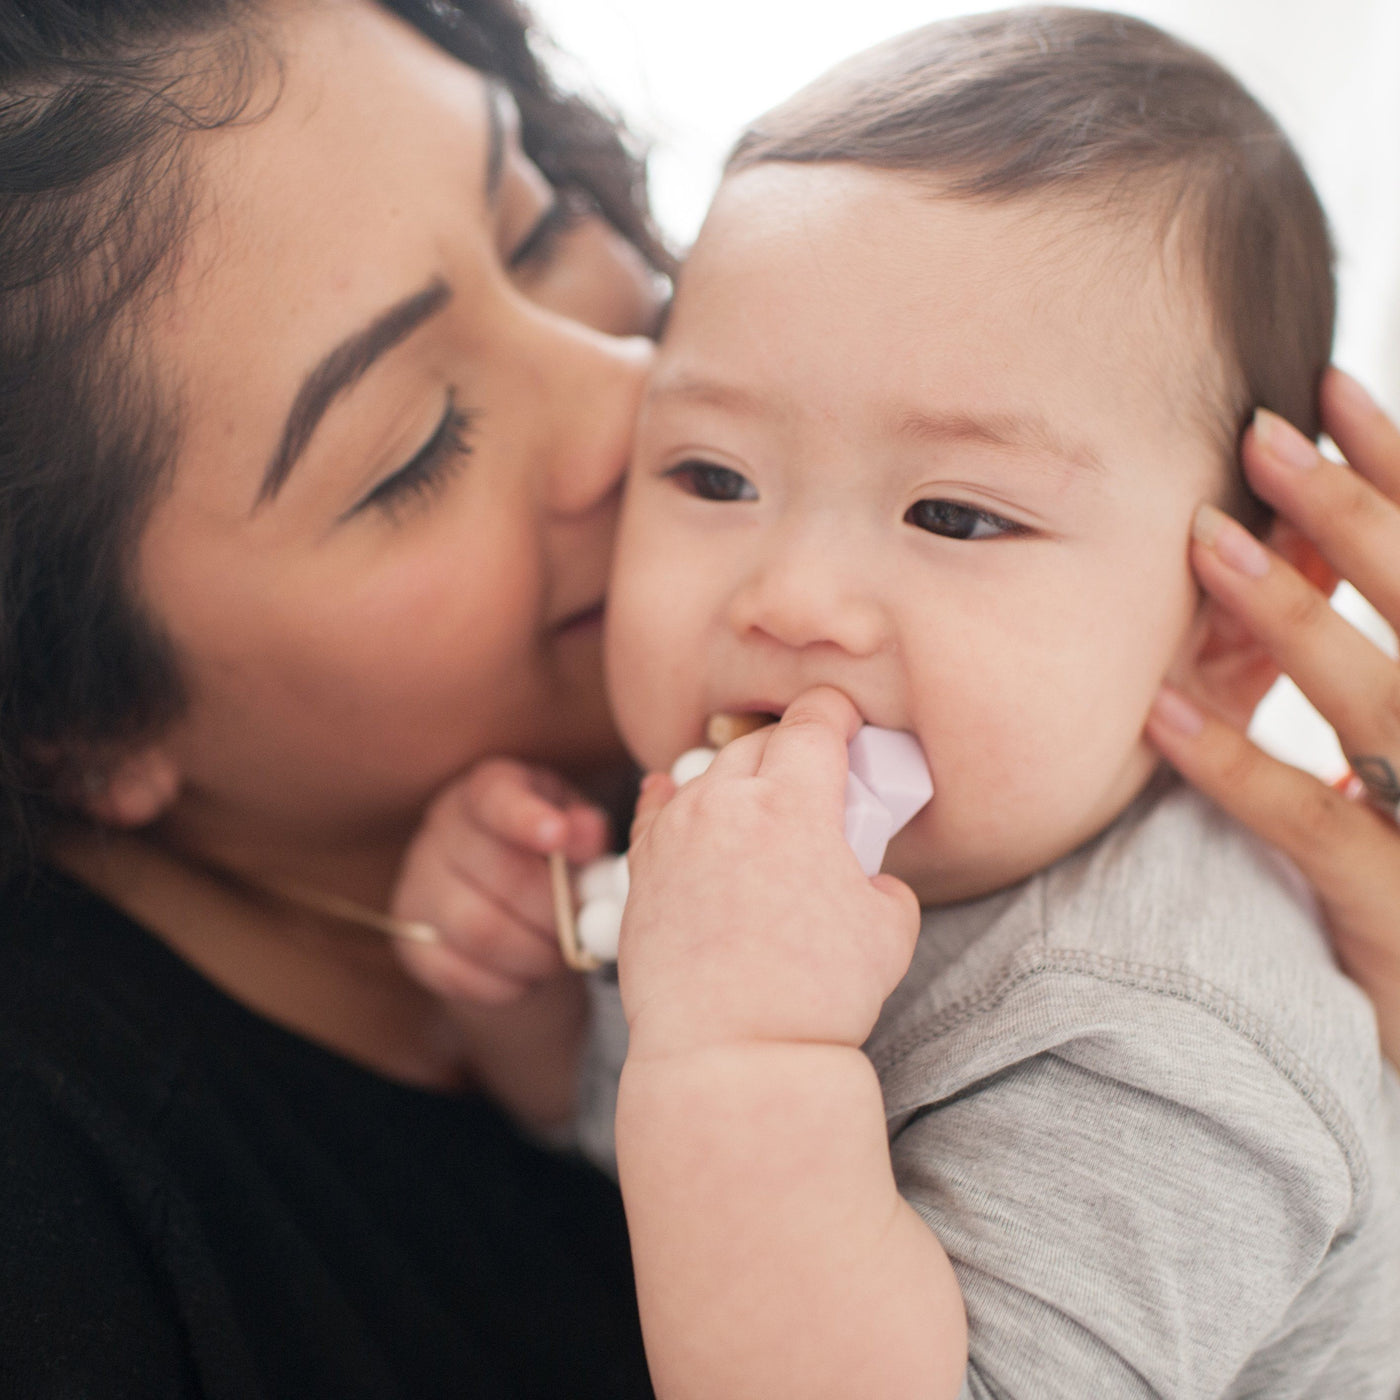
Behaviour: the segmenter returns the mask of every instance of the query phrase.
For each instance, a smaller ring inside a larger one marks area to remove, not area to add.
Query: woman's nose
[[[654,344],[643,336],[615,337],[574,325],[565,332],[570,341],[549,394],[553,402],[540,407],[553,417],[553,446],[545,472],[545,505],[552,513],[568,516],[586,513],[609,495],[619,484],[628,462],[644,382],[654,354]]]
[[[793,650],[828,645],[856,657],[874,656],[891,642],[889,613],[880,595],[875,562],[851,547],[838,529],[781,541],[745,580],[732,599],[729,622],[741,636],[758,634]]]

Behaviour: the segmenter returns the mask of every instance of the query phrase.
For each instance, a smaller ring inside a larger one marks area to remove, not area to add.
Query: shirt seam
[[[1250,1043],[1306,1104],[1336,1145],[1351,1178],[1354,1212],[1370,1195],[1370,1171],[1358,1133],[1336,1095],[1312,1073],[1301,1058],[1269,1032],[1260,1018],[1223,989],[1203,978],[1179,969],[1115,958],[1088,950],[1046,949],[1020,952],[1011,959],[1003,976],[992,986],[965,997],[924,1018],[870,1056],[881,1077],[903,1063],[915,1050],[1004,1003],[1021,985],[1039,976],[1080,978],[1168,997],[1196,1008]]]

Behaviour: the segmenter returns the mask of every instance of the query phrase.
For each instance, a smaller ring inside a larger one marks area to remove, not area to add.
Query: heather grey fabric
[[[1285,868],[1192,791],[1161,784],[1087,847],[1012,889],[963,905],[926,912],[917,955],[866,1046],[884,1088],[894,1164],[901,1191],[933,1228],[955,1264],[969,1312],[971,1360],[965,1394],[973,1400],[1118,1400],[1124,1397],[1270,1397],[1274,1400],[1393,1400],[1400,1388],[1400,1084],[1380,1060],[1370,1004],[1335,968],[1308,903]],[[608,1152],[608,1084],[619,1062],[617,1010],[611,989],[599,987],[600,1031],[587,1136],[594,1149]]]

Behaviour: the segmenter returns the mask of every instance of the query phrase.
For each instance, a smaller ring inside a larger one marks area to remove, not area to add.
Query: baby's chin
[[[922,858],[902,859],[891,850],[882,867],[883,872],[894,875],[910,886],[922,907],[931,908],[961,903],[988,895],[1017,883],[1033,872],[1035,867],[1017,872],[1012,869],[974,868],[968,864],[953,868],[940,868],[923,853]]]
[[[707,724],[713,717],[711,712],[697,705],[678,704],[673,701],[662,705],[645,706],[632,703],[632,697],[624,697],[614,705],[614,713],[622,740],[630,756],[646,772],[668,772],[681,755],[692,749],[711,746],[707,734]],[[658,713],[665,716],[665,723],[657,723]]]
[[[950,848],[947,842],[934,846],[911,827],[892,840],[881,869],[910,885],[922,907],[940,907],[976,899],[1016,885],[1082,843],[1067,834],[1064,839],[1032,850],[1008,851],[1004,846],[994,851]]]
[[[1030,870],[1015,873],[1016,865],[1003,859],[979,858],[972,852],[941,852],[916,818],[914,823],[896,836],[887,851],[881,870],[908,884],[924,907],[952,904],[980,897],[1023,878]]]
[[[1005,820],[960,825],[946,801],[940,808],[938,797],[891,841],[882,869],[907,883],[925,908],[963,902],[1004,890],[1047,868],[1103,833],[1148,787],[1163,769],[1155,759],[1124,774],[1121,782],[1076,813],[1060,810],[1057,821],[1039,823],[1025,819],[1030,808],[1022,808],[1020,821],[1004,812]]]
[[[645,772],[668,772],[678,757],[687,750],[704,744],[703,735],[697,730],[696,737],[688,739],[672,733],[657,733],[626,724],[626,715],[619,715],[619,726],[623,743],[631,759]]]

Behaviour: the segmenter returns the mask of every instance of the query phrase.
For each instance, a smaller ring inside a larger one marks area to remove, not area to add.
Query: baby
[[[686,788],[650,779],[639,809],[619,972],[631,1039],[618,1095],[617,1147],[652,1369],[663,1397],[1039,1397],[1237,1396],[1394,1397],[1400,1384],[1400,1088],[1380,1064],[1369,1007],[1333,967],[1314,919],[1272,860],[1198,798],[1161,775],[1142,729],[1164,678],[1231,715],[1247,714],[1275,673],[1269,660],[1192,586],[1189,535],[1246,571],[1265,558],[1233,515],[1264,523],[1234,464],[1248,419],[1281,464],[1299,426],[1316,435],[1315,388],[1330,351],[1333,297],[1326,226],[1303,170],[1270,119],[1219,66],[1141,22],[1095,12],[1038,8],[926,28],[852,60],[762,120],[741,142],[681,280],[640,420],[606,625],[610,685],[623,738],[645,767],[665,770],[717,710],[782,715],[782,723],[737,741]],[[936,796],[891,845],[882,876],[867,881],[841,837],[845,744],[861,721],[913,733],[928,756]]]

